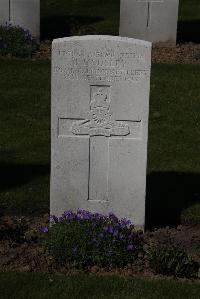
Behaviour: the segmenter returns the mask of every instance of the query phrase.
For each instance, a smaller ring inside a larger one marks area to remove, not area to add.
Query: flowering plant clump
[[[9,55],[22,58],[31,57],[32,54],[37,50],[38,46],[36,42],[32,37],[29,31],[25,30],[22,28],[18,26],[12,26],[11,24],[7,24],[4,26],[0,26],[0,55],[4,56]]]
[[[46,245],[50,254],[60,262],[71,262],[82,267],[95,265],[102,266],[123,266],[134,261],[137,257],[139,251],[142,247],[142,241],[139,233],[135,231],[132,223],[126,219],[118,219],[112,212],[107,216],[96,213],[92,213],[83,210],[79,210],[75,213],[71,211],[65,211],[63,215],[59,218],[55,216],[50,216],[52,225],[49,228],[45,227],[40,228],[42,232],[46,233]]]

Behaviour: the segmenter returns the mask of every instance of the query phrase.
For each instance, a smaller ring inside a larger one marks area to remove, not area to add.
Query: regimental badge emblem
[[[105,86],[101,86],[96,89],[91,89],[91,93],[90,110],[87,114],[88,114],[88,119],[80,121],[77,121],[73,123],[71,128],[71,132],[76,135],[104,136],[106,137],[115,136],[125,136],[131,133],[128,124],[125,122],[115,120],[112,113],[110,109],[110,103],[111,99],[110,98],[109,87]]]

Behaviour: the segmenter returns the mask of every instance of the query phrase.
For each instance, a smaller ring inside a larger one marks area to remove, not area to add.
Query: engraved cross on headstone
[[[81,138],[89,138],[89,148],[88,193],[88,200],[105,202],[108,201],[109,175],[110,139],[120,139],[125,138],[129,135],[128,139],[133,139],[134,132],[130,132],[134,129],[138,132],[140,127],[141,121],[119,120],[114,120],[113,116],[110,109],[110,86],[90,86],[91,93],[90,98],[90,111],[88,111],[88,119],[81,119],[63,118],[59,119],[59,137],[70,137],[72,136]],[[70,133],[70,136],[65,135]]]
[[[9,0],[9,24],[11,21],[11,0]]]
[[[147,3],[147,28],[150,28],[151,22],[151,14],[152,4],[157,3],[162,3],[165,1],[163,0],[137,0],[137,2],[143,2]]]

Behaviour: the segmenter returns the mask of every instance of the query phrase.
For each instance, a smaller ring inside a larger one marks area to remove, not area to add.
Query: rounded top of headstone
[[[53,44],[57,43],[75,41],[87,41],[85,40],[92,41],[101,41],[99,40],[106,41],[112,41],[121,42],[125,42],[136,45],[139,45],[151,48],[152,44],[151,42],[141,40],[132,38],[116,36],[102,35],[87,35],[83,36],[77,36],[67,37],[55,39],[53,40]]]

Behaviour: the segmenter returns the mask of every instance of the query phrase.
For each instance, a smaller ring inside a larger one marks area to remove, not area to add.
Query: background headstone
[[[29,30],[31,34],[34,38],[39,39],[40,37],[40,0],[0,0],[0,24],[10,23],[14,26],[19,26],[25,29],[25,30]]]
[[[10,12],[11,17],[11,21],[13,25],[18,25],[23,28],[29,30],[33,37],[39,39],[40,35],[40,0],[11,0],[10,8],[11,14]]]
[[[0,25],[4,25],[9,22],[9,0],[0,0]]]
[[[127,38],[104,36],[84,36],[59,39],[53,41],[52,50],[52,97],[51,184],[51,214],[60,215],[67,209],[83,209],[103,213],[114,212],[120,217],[126,217],[133,220],[134,224],[144,227],[145,208],[146,163],[147,155],[148,115],[150,81],[151,43]]]
[[[119,36],[126,36],[150,41],[159,45],[160,46],[175,46],[176,44],[177,29],[178,13],[179,0],[121,0],[120,19],[120,29]]]

